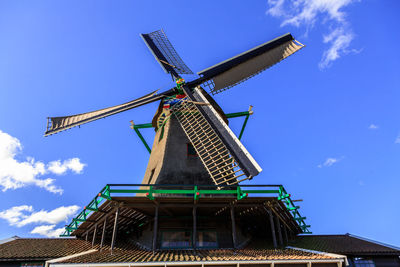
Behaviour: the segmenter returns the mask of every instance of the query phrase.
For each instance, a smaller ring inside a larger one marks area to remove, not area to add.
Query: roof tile
[[[92,248],[91,243],[87,241],[76,239],[52,238],[20,238],[1,244],[0,245],[0,262],[9,259],[43,259],[43,260],[62,257],[69,255],[78,253],[86,251]]]
[[[400,249],[396,249],[386,245],[356,237],[349,234],[344,235],[320,235],[300,236],[296,237],[296,240],[290,244],[292,246],[307,249],[347,255],[383,255],[381,254],[390,255],[400,255]]]

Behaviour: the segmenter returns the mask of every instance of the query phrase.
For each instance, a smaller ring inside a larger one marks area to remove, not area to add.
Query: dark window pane
[[[217,238],[217,234],[216,232],[204,231],[200,231],[197,235],[196,245],[197,247],[212,248],[217,248],[218,246]]]
[[[192,247],[191,235],[191,231],[166,231],[162,233],[162,238],[161,247],[164,248],[187,248]]]
[[[187,146],[187,155],[190,156],[197,156],[197,155],[196,151],[191,143],[188,143]]]

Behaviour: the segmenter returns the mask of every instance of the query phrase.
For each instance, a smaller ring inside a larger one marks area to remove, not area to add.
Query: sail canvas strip
[[[286,34],[271,41],[256,47],[241,54],[202,71],[197,74],[201,75],[206,80],[212,80],[214,86],[210,91],[215,94],[230,88],[256,75],[291,55],[305,46],[297,42],[296,42],[291,34]]]
[[[226,184],[234,184],[239,182],[242,180],[250,179],[259,174],[262,170],[261,168],[250,154],[237,138],[214,108],[212,105],[196,105],[196,110],[198,110],[203,118],[206,119],[207,123],[211,128],[217,135],[219,140],[224,148],[222,154],[217,151],[209,153],[210,159],[207,158],[202,160],[214,180],[218,183],[220,178]],[[216,162],[215,168],[219,168],[219,165],[226,161],[232,157],[232,165],[226,175],[221,175],[219,172],[217,177],[212,173],[213,169],[207,166],[207,161],[212,161]],[[191,101],[209,103],[209,102],[199,88],[195,88],[193,92],[187,88],[184,87],[185,93]],[[238,175],[233,175],[239,167],[242,173]],[[200,150],[198,149],[195,142],[193,144],[196,150]],[[205,138],[210,138],[213,136],[209,136]],[[241,179],[237,179],[240,175]],[[207,141],[203,140],[204,144]]]
[[[141,34],[142,38],[155,58],[159,63],[163,69],[167,73],[171,73],[178,78],[178,74],[194,74],[187,66],[176,51],[168,39],[163,30],[159,30],[146,34]]]
[[[199,158],[208,172],[215,185],[222,186],[233,185],[252,177],[247,177],[221,139],[214,129],[198,108],[198,105],[193,102],[195,101],[190,101],[185,98],[180,101],[173,106],[172,111],[179,122],[183,130],[193,146]],[[189,95],[187,99],[191,99]]]
[[[256,75],[277,63],[291,55],[303,47],[299,45],[297,45],[294,41],[290,41],[273,49],[265,53],[251,59],[241,64],[236,66],[229,70],[213,78],[215,86],[212,92],[217,92],[225,90]]]
[[[155,95],[157,91],[154,91],[140,98],[118,105],[94,111],[85,113],[68,116],[58,117],[52,117],[48,119],[47,131],[45,132],[45,136],[46,136],[74,127],[96,120],[110,116],[133,108],[161,99],[165,95]]]
[[[222,138],[226,146],[249,178],[251,178],[259,174],[263,170],[260,166],[251,155],[225,122],[213,107],[212,105],[203,106],[199,106],[199,109],[203,111],[207,116],[210,120],[214,127]],[[199,87],[196,87],[193,93],[193,96],[196,101],[202,101],[206,103],[209,103],[205,96],[201,91]]]

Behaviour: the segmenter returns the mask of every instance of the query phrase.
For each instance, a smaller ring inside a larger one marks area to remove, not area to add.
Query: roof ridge
[[[17,236],[14,236],[0,240],[0,244],[4,244],[15,240],[18,239],[19,239],[21,238]]]
[[[324,255],[329,256],[335,258],[343,258],[345,260],[346,264],[347,265],[348,265],[347,260],[347,256],[345,255],[334,253],[327,252],[316,250],[306,249],[297,247],[289,246],[284,247],[287,249],[299,250],[300,251],[311,253]]]
[[[38,239],[45,240],[80,240],[84,241],[86,240],[79,239],[75,237],[54,237],[50,238],[46,237],[28,237],[24,238],[18,237],[14,239],[15,241],[15,239],[22,240],[34,240]]]
[[[306,237],[321,236],[347,236],[350,234],[310,234],[312,235],[308,234],[299,234],[298,236],[302,237]]]
[[[369,242],[386,247],[396,250],[400,251],[400,247],[398,247],[388,244],[381,242],[366,238],[351,234],[346,234],[350,237],[356,238],[364,241]]]

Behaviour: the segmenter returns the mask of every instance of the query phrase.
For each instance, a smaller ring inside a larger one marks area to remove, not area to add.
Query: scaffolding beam
[[[236,226],[235,219],[234,208],[233,204],[230,208],[231,222],[232,231],[232,235],[233,247],[236,248],[237,246],[237,239]]]
[[[115,214],[114,224],[112,237],[111,244],[111,252],[113,251],[115,244],[116,237],[117,233],[118,222],[119,212],[119,207],[117,207]]]
[[[100,248],[102,248],[104,244],[105,234],[106,227],[107,221],[107,216],[105,216],[103,226],[101,239]]]
[[[195,206],[193,206],[193,211],[192,209],[193,217],[193,235],[192,237],[193,247],[194,251],[196,249],[197,233],[197,207]]]
[[[153,232],[153,242],[152,247],[153,253],[156,249],[157,236],[158,224],[159,210],[159,206],[157,205],[156,204],[155,209],[154,223]]]
[[[277,248],[277,243],[275,230],[274,221],[274,217],[272,212],[268,209],[264,207],[264,209],[268,212],[269,216],[269,217],[271,232],[273,243],[274,248]]]

